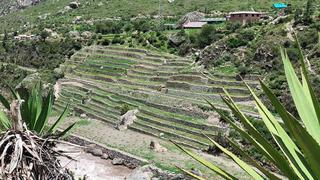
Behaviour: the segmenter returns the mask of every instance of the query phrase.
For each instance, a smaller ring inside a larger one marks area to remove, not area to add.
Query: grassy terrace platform
[[[205,75],[207,72],[196,72],[191,70],[193,65],[191,60],[172,55],[155,52],[151,52],[143,49],[136,49],[120,46],[112,46],[108,47],[96,46],[91,47],[86,47],[75,55],[65,63],[65,67],[70,67],[66,74],[65,79],[60,80],[62,87],[61,96],[55,106],[56,111],[61,111],[69,102],[77,115],[84,113],[89,117],[97,119],[108,123],[112,126],[116,124],[119,120],[121,107],[127,105],[132,109],[139,109],[137,116],[138,120],[128,128],[132,130],[154,136],[173,140],[181,144],[198,149],[204,149],[209,147],[209,143],[207,139],[203,137],[202,132],[214,137],[219,132],[224,132],[225,128],[218,123],[209,122],[207,119],[212,113],[209,105],[205,103],[205,98],[212,100],[215,105],[220,109],[227,110],[226,106],[221,102],[220,95],[223,87],[228,90],[238,103],[239,107],[248,115],[255,117],[258,116],[253,107],[241,101],[250,100],[250,96],[245,86],[234,77],[226,75]],[[255,85],[258,83],[251,77],[248,84]]]

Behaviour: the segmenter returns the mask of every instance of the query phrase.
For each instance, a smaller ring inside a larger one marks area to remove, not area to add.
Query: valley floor
[[[78,121],[86,123],[79,123],[86,125],[81,125],[76,128],[73,132],[75,135],[84,137],[91,140],[95,142],[101,143],[107,147],[115,148],[148,160],[152,164],[163,169],[177,172],[175,165],[182,167],[189,168],[189,169],[193,167],[200,170],[204,174],[209,174],[210,179],[220,179],[209,171],[203,166],[199,164],[185,154],[184,154],[168,141],[164,140],[151,136],[139,133],[131,130],[121,131],[115,129],[111,127],[107,124],[98,120],[90,119],[87,120],[76,117],[69,117],[61,127],[66,127],[72,123]],[[228,158],[224,156],[213,156],[197,151],[196,153],[200,154],[214,163],[226,169],[233,174],[243,180],[245,176],[246,178],[246,173],[241,170],[233,161]],[[163,153],[155,152],[149,149],[149,145],[151,141],[159,142],[160,144],[168,149],[168,151]],[[114,171],[111,168],[110,171]]]
[[[112,165],[111,160],[104,160],[98,157],[93,156],[89,153],[87,153],[80,147],[63,144],[59,144],[58,149],[65,151],[67,155],[73,158],[75,160],[71,160],[65,157],[60,157],[61,165],[66,168],[67,168],[73,172],[76,179],[86,177],[87,180],[122,180],[130,174],[133,170],[123,166],[116,166]]]

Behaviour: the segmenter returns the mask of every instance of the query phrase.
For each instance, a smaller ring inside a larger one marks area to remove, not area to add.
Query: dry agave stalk
[[[55,145],[55,140],[48,138],[45,139],[40,137],[28,130],[25,124],[21,125],[22,123],[21,116],[19,116],[20,112],[20,102],[14,101],[11,105],[11,112],[10,112],[13,123],[13,128],[9,130],[0,136],[0,179],[17,180],[45,180],[49,179],[64,180],[72,179],[67,170],[64,170],[61,166],[57,157],[62,154],[54,149]]]

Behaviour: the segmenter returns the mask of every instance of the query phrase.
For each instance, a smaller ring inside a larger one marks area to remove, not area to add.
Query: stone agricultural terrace
[[[201,133],[214,137],[219,132],[224,132],[225,128],[219,121],[217,116],[206,102],[206,98],[219,108],[225,110],[229,110],[221,100],[220,95],[225,87],[237,103],[246,114],[253,117],[258,116],[251,104],[252,104],[249,92],[241,81],[237,81],[234,76],[220,74],[212,75],[206,72],[198,72],[192,60],[168,54],[153,52],[146,50],[129,48],[122,46],[91,46],[82,49],[63,65],[66,70],[65,78],[59,81],[62,86],[62,92],[55,106],[56,110],[61,111],[69,102],[76,115],[84,114],[88,117],[106,122],[112,126],[118,124],[122,109],[125,105],[131,109],[138,109],[137,120],[128,128],[134,131],[166,139],[170,139],[180,144],[196,149],[205,149],[209,147],[209,142]],[[248,84],[254,87],[258,84],[254,76],[247,80]]]

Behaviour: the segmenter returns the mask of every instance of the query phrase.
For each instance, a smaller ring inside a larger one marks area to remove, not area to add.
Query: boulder
[[[169,39],[169,43],[175,46],[179,46],[185,42],[186,42],[187,38],[186,36],[180,34],[180,33],[177,33],[170,35]]]
[[[60,12],[64,13],[71,10],[73,9],[69,6],[65,6],[63,10]]]
[[[101,156],[101,158],[107,160],[105,159],[109,159],[109,155],[105,153]]]
[[[112,164],[115,165],[123,165],[125,161],[123,160],[125,159],[119,158],[115,158],[112,160]]]
[[[82,20],[82,16],[76,16],[73,21],[74,24],[78,23]]]
[[[76,9],[80,7],[80,3],[75,1],[69,3],[69,7],[73,9]]]
[[[87,115],[83,113],[79,116],[82,118],[86,118],[87,116]]]
[[[129,180],[151,180],[153,178],[154,174],[150,168],[146,167],[141,167],[143,168],[138,168],[133,171],[126,179]]]
[[[77,31],[71,31],[70,30],[69,35],[73,38],[79,39],[80,37],[80,33]]]
[[[116,125],[116,129],[121,130],[126,130],[128,127],[130,125],[137,119],[136,114],[140,111],[137,109],[133,110],[129,110],[126,114],[122,115],[119,119],[120,122]]]
[[[167,150],[165,147],[161,146],[158,142],[152,141],[151,141],[150,145],[150,149],[156,152],[166,152]]]
[[[88,31],[84,31],[81,35],[81,37],[83,37],[85,39],[91,39],[93,35],[92,32]]]
[[[214,113],[210,113],[207,119],[207,122],[211,125],[220,125],[220,115],[216,112],[212,112]]]
[[[103,154],[102,150],[100,149],[92,149],[91,154],[92,152],[92,155],[101,157]]]

